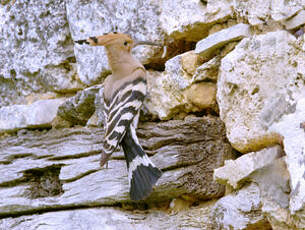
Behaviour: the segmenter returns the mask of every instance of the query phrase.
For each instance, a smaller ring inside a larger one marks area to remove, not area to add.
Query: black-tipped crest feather
[[[78,40],[73,42],[80,44],[84,44],[84,43],[89,45],[89,42],[86,40]]]

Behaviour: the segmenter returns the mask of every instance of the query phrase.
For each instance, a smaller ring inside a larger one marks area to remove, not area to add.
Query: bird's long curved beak
[[[161,43],[157,43],[146,41],[135,41],[134,43],[134,47],[140,45],[149,45],[154,46],[163,47],[163,52],[161,58],[165,58],[167,53],[167,46],[165,45],[159,44]]]
[[[142,45],[146,45],[157,46],[161,47],[164,45],[157,43],[146,41],[135,41],[134,44],[134,46]]]

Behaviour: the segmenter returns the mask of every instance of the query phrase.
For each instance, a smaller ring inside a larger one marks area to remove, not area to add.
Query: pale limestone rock
[[[169,207],[171,215],[172,214],[176,214],[181,211],[184,210],[185,210],[189,209],[192,203],[193,202],[180,198],[174,198],[170,203]]]
[[[174,215],[169,214],[165,211],[157,210],[139,211],[135,212],[112,207],[87,208],[61,211],[51,211],[47,213],[24,216],[13,218],[0,219],[0,229],[20,230],[27,229],[27,230],[42,229],[40,228],[53,230],[54,229],[60,230],[81,229],[122,230],[165,230],[178,230],[176,229],[186,230],[214,229],[215,225],[210,221],[209,214],[214,202],[206,202],[197,207],[193,207],[188,210],[182,211]]]
[[[281,118],[284,114],[293,112],[295,108],[294,103],[305,94],[305,85],[302,79],[305,74],[305,52],[297,47],[302,47],[302,41],[297,41],[294,36],[285,31],[278,31],[243,39],[235,49],[222,59],[217,86],[217,101],[219,106],[221,119],[225,122],[227,131],[227,136],[232,145],[242,153],[256,151],[266,146],[281,142],[281,137],[267,128]]]
[[[251,25],[257,25],[261,24],[266,23],[271,20],[277,21],[281,21],[290,18],[305,6],[305,2],[302,0],[294,0],[290,1],[280,0],[237,0],[233,2],[233,7],[235,12],[239,17],[243,17],[247,19]]]
[[[48,93],[39,94],[33,93],[29,95],[25,98],[26,102],[25,104],[31,104],[35,102],[36,101],[41,100],[54,99],[59,96],[57,94],[52,92],[48,92]]]
[[[290,176],[291,194],[289,209],[293,215],[298,211],[301,211],[305,206],[305,181],[304,176],[305,164],[304,160],[305,150],[305,130],[301,126],[302,123],[305,122],[305,98],[301,98],[297,103],[295,112],[285,115],[277,122],[272,125],[269,130],[276,132],[283,136],[283,143],[285,152],[287,156],[286,161],[287,166]]]
[[[243,24],[238,24],[233,26],[226,29],[224,29],[210,35],[197,43],[196,46],[195,53],[200,55],[206,57],[210,56],[212,52],[224,46],[228,43],[238,40],[240,40],[245,37],[249,37],[251,34],[249,25]]]
[[[190,86],[192,75],[185,69],[192,70],[189,72],[193,72],[193,69],[197,68],[196,67],[196,62],[193,57],[194,57],[193,52],[189,52],[173,57],[165,63],[165,71],[161,74],[163,74],[165,79],[166,77],[167,79],[172,82],[170,83],[172,88],[177,91],[182,90]],[[187,67],[185,63],[189,64]],[[190,64],[194,65],[195,66],[190,66]],[[183,65],[184,62],[184,67]]]
[[[218,200],[215,205],[211,213],[212,219],[216,223],[217,227],[216,229],[232,229],[236,230],[247,229],[247,226],[252,226],[256,229],[264,230],[271,229],[268,223],[260,210],[261,202],[260,191],[258,186],[253,183],[236,192],[237,193],[230,194]]]
[[[202,83],[193,84],[187,89],[185,90],[184,94],[189,104],[190,104],[198,108],[198,111],[202,111],[201,110],[210,108],[216,110],[216,84],[209,82],[200,82]],[[192,109],[193,112],[197,111],[194,109]]]
[[[66,5],[65,1],[59,0],[48,0],[44,1],[37,0],[33,1],[14,1],[14,3],[0,4],[0,89],[0,106],[16,103],[21,104],[25,103],[24,96],[33,92],[38,93],[42,93],[50,91],[64,92],[77,90],[82,87],[76,80],[76,71],[72,40],[66,18]]]
[[[290,19],[282,23],[286,26],[284,27],[289,30],[294,29],[304,24],[305,24],[305,10],[301,10],[297,15]]]
[[[176,115],[183,114],[183,118],[188,112],[195,112],[210,108],[216,111],[216,98],[215,100],[216,89],[214,83],[204,83],[192,84],[192,77],[191,73],[194,73],[200,62],[198,55],[195,55],[193,51],[191,51],[177,56],[167,61],[165,65],[165,71],[161,73],[157,72],[149,71],[147,80],[148,82],[148,95],[144,103],[144,110],[162,120],[170,119]]]
[[[184,71],[189,74],[192,75],[195,73],[196,69],[197,68],[200,61],[200,59],[198,55],[194,53],[193,49],[192,51],[187,52],[182,54],[181,57],[181,65]]]
[[[272,163],[276,159],[280,157],[282,153],[282,150],[280,146],[276,146],[261,150],[261,151],[249,153],[243,156],[242,156],[235,160],[229,160],[225,161],[225,165],[222,167],[214,170],[214,180],[220,183],[224,184],[228,184],[235,189],[239,188],[244,183],[248,180],[251,174],[260,169]]]
[[[302,228],[301,225],[297,224],[296,219],[289,212],[289,200],[291,191],[289,185],[289,175],[285,161],[286,156],[281,158],[274,160],[274,162],[265,167],[258,170],[251,175],[251,181],[255,182],[259,186],[260,190],[261,202],[261,210],[267,218],[271,225],[273,230],[274,229],[300,229],[304,228],[304,224]],[[297,228],[294,226],[298,226]]]
[[[290,190],[289,185],[289,175],[285,163],[285,157],[281,158],[275,159],[273,161],[254,171],[248,175],[245,183],[248,182],[244,187],[218,200],[215,205],[212,214],[213,219],[217,224],[220,229],[273,229],[300,229],[293,227],[297,226],[301,228],[305,226],[303,226],[295,223],[297,219],[290,214],[288,209],[289,203],[289,194]]]
[[[0,132],[8,132],[15,131],[19,129],[28,128],[37,128],[41,127],[42,128],[51,127],[51,124],[56,115],[58,108],[64,101],[64,99],[52,99],[48,100],[43,100],[37,101],[32,104],[28,105],[16,105],[8,106],[0,108]]]
[[[190,41],[197,41],[205,37],[208,33],[208,29],[215,23],[224,21],[232,15],[231,3],[227,1],[223,1],[220,3],[216,1],[210,1],[206,4],[199,0],[184,1],[182,0],[166,0],[162,1],[161,8],[162,9],[160,17],[161,26],[164,32],[171,37],[175,39],[182,39]]]
[[[121,203],[130,203],[126,164],[123,152],[115,152],[110,160],[108,169],[99,167],[100,154],[102,150],[104,131],[100,128],[78,128],[74,128],[44,131],[22,130],[16,134],[0,138],[0,186],[0,217],[7,215],[21,214],[25,212],[33,213],[39,211],[47,211],[52,209],[102,205],[106,206]],[[219,118],[207,117],[200,118],[189,117],[184,120],[173,120],[165,122],[148,122],[140,125],[137,131],[141,144],[157,166],[164,171],[152,194],[144,203],[160,203],[181,197],[189,196],[195,199],[210,199],[222,196],[224,192],[224,186],[215,182],[212,177],[213,169],[223,165],[224,160],[232,156],[232,149],[226,139],[224,126]]]
[[[148,93],[147,97],[145,98],[144,105],[144,109],[154,116],[162,120],[169,119],[181,111],[181,107],[182,107],[187,103],[181,92],[176,90],[170,76],[166,76],[159,72],[149,71],[147,79]],[[188,82],[182,81],[186,88]]]
[[[115,31],[126,32],[137,40],[147,40],[160,43],[177,43],[196,38],[196,41],[204,37],[210,27],[215,23],[226,20],[232,13],[229,2],[221,3],[208,2],[207,6],[199,1],[168,1],[168,5],[165,1],[120,1],[116,3],[110,0],[101,2],[96,0],[92,1],[45,1],[43,4],[36,0],[32,3],[11,1],[10,3],[0,5],[0,30],[2,35],[0,39],[0,106],[7,105],[14,103],[24,104],[24,97],[32,92],[41,93],[52,91],[63,93],[76,91],[83,88],[87,85],[95,84],[101,81],[110,73],[105,52],[103,47],[90,47],[86,45],[75,45],[72,40],[82,39],[107,32]],[[134,49],[135,56],[143,63],[156,66],[162,69],[164,61],[161,57],[161,49],[153,46],[139,46]],[[193,17],[183,17],[191,13]],[[169,15],[169,20],[161,19]],[[14,89],[20,89],[18,94]],[[175,34],[179,34],[172,37],[167,37]],[[172,13],[176,17],[170,17]]]
[[[196,69],[195,73],[192,78],[192,83],[194,83],[204,81],[209,81],[216,82],[217,80],[218,75],[218,71],[220,64],[220,58],[218,55],[207,62],[204,63]]]
[[[149,71],[147,79],[148,85],[148,95],[145,100],[144,105],[150,113],[162,120],[170,119],[175,115],[181,112],[186,112],[184,108],[187,103],[185,96],[183,94],[183,90],[191,85],[191,75],[186,72],[182,67],[182,55],[179,55],[166,62],[165,67],[165,71],[161,73]]]
[[[105,125],[104,108],[104,102],[103,93],[104,89],[103,85],[102,85],[96,96],[95,101],[95,113],[98,119],[96,125],[100,127]]]

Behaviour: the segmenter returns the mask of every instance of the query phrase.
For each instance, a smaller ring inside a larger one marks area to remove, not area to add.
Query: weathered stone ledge
[[[103,129],[80,127],[76,128],[55,129],[47,131],[23,131],[7,137],[3,137],[0,141],[0,162],[1,166],[0,173],[0,215],[5,216],[27,213],[34,213],[38,211],[76,207],[100,206],[115,205],[119,203],[130,203],[128,191],[128,185],[126,165],[122,152],[116,152],[110,161],[108,169],[99,167],[99,154],[101,150],[103,134]],[[210,117],[197,118],[188,116],[184,121],[178,120],[156,123],[150,122],[142,123],[138,131],[140,141],[148,154],[152,155],[152,161],[164,171],[153,193],[144,203],[151,203],[168,201],[176,197],[186,195],[195,199],[209,199],[223,195],[225,187],[213,181],[213,169],[221,166],[232,154],[231,146],[226,141],[223,124],[218,118]]]

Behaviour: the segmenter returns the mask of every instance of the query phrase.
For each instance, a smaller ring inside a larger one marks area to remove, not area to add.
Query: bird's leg
[[[106,163],[106,167],[108,170],[108,161],[111,155],[112,154],[107,154],[103,152],[102,151],[100,162],[100,166],[103,167]]]

